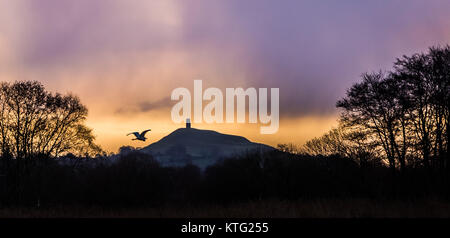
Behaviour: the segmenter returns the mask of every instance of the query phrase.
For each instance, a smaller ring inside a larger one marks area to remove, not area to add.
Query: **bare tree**
[[[284,152],[292,154],[297,154],[301,153],[301,149],[296,145],[292,143],[286,143],[284,144],[278,144],[277,147],[278,150]]]
[[[0,126],[1,148],[2,155],[11,154],[14,158],[27,159],[37,155],[57,156],[67,153],[71,153],[81,155],[100,153],[102,149],[94,143],[94,137],[91,130],[84,125],[87,114],[87,109],[76,96],[70,94],[66,95],[62,95],[58,93],[54,94],[46,91],[42,84],[38,82],[20,81],[13,83],[1,83],[0,88]]]
[[[428,53],[414,54],[412,57],[404,56],[395,63],[395,78],[404,85],[405,95],[406,95],[407,113],[410,117],[411,126],[410,131],[415,137],[414,144],[414,148],[426,167],[449,167],[448,151],[449,131],[448,133],[449,121],[450,81],[450,45],[445,47],[431,47]]]
[[[369,135],[362,128],[352,127],[347,127],[342,124],[319,137],[306,142],[301,149],[301,153],[315,156],[316,155],[338,155],[349,158],[358,163],[362,167],[367,167],[369,164],[376,165],[380,164],[378,153],[372,142],[368,137]]]
[[[418,161],[428,168],[449,168],[448,148],[449,132],[450,70],[450,46],[430,48],[429,52],[407,56],[397,60],[393,72],[385,73],[364,73],[362,82],[354,84],[347,92],[346,97],[337,102],[337,107],[342,108],[341,121],[346,127],[355,127],[363,130],[372,139],[368,140],[377,144],[383,151],[382,156],[386,158],[390,167],[395,170],[398,165],[403,172],[409,162],[414,164]]]
[[[341,122],[350,127],[357,126],[362,128],[368,133],[374,135],[379,146],[383,149],[384,153],[387,158],[390,168],[395,169],[398,161],[402,170],[405,168],[406,149],[408,141],[408,137],[406,131],[407,119],[404,113],[403,105],[398,102],[402,99],[400,85],[392,78],[387,74],[381,72],[377,73],[367,73],[363,75],[363,82],[354,85],[347,91],[347,97],[337,102],[337,107],[344,109],[341,115]]]

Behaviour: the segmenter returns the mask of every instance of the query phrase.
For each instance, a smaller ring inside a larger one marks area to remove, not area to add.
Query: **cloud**
[[[118,114],[142,113],[153,111],[155,110],[166,109],[173,105],[174,103],[169,96],[165,98],[151,102],[141,102],[137,104],[137,106],[132,105],[127,107],[122,107],[116,110],[115,113]]]
[[[165,108],[171,106],[173,103],[173,101],[168,97],[155,102],[144,102],[139,104],[139,108],[141,112],[145,112],[162,108]]]
[[[371,2],[351,1],[301,1],[285,0],[282,4],[270,0],[244,1],[237,0],[223,1],[168,1],[74,0],[70,1],[48,0],[17,0],[13,12],[7,15],[8,21],[0,21],[0,29],[5,29],[0,36],[0,51],[12,50],[15,60],[7,69],[18,68],[19,76],[40,80],[59,89],[75,90],[94,110],[103,110],[106,100],[113,113],[131,105],[137,113],[157,110],[153,102],[169,96],[173,88],[191,86],[194,79],[202,79],[206,87],[255,87],[280,87],[280,109],[283,117],[296,117],[314,114],[327,115],[335,113],[334,104],[363,72],[390,68],[395,57],[425,50],[428,46],[449,43],[450,22],[447,11],[450,7],[449,1],[395,1],[387,0]]]

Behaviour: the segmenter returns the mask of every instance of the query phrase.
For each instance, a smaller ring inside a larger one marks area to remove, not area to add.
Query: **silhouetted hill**
[[[180,128],[158,141],[142,149],[141,151],[150,154],[162,164],[180,166],[191,163],[202,168],[215,163],[220,159],[249,152],[274,150],[274,148],[260,143],[254,143],[243,137],[239,136],[223,134],[212,130],[203,130],[191,128]]]

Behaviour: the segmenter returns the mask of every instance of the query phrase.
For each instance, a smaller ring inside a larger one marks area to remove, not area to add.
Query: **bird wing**
[[[144,137],[147,132],[152,130],[150,129],[146,130],[145,130],[141,132],[140,136]]]
[[[137,132],[133,132],[128,134],[127,135],[127,136],[132,134],[136,136],[137,137],[139,137],[139,133]]]

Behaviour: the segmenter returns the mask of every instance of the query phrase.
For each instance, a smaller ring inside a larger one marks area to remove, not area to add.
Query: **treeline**
[[[403,57],[395,61],[393,71],[368,73],[362,74],[362,81],[353,85],[347,92],[345,97],[337,102],[337,107],[341,109],[340,124],[338,128],[332,130],[320,138],[316,138],[306,143],[301,152],[313,155],[327,155],[336,154],[351,158],[363,167],[381,163],[386,165],[394,171],[399,170],[403,172],[409,168],[426,168],[430,173],[439,170],[450,172],[449,140],[450,136],[449,126],[450,118],[450,46],[442,47],[432,47],[426,52]]]
[[[339,198],[406,199],[428,198],[433,197],[448,198],[449,186],[440,174],[430,177],[425,169],[418,168],[408,171],[400,177],[395,178],[388,167],[382,165],[362,168],[351,159],[338,156],[315,156],[299,155],[278,151],[263,154],[250,154],[237,158],[226,159],[210,167],[203,171],[193,165],[182,167],[162,167],[147,154],[134,152],[123,155],[113,163],[100,163],[95,166],[81,166],[85,164],[91,164],[93,159],[85,159],[73,158],[71,163],[60,163],[58,159],[43,158],[37,159],[27,167],[29,171],[23,175],[19,186],[14,175],[15,169],[7,170],[6,177],[0,178],[0,207],[22,206],[39,207],[70,206],[92,207],[91,206],[124,208],[128,207],[189,206],[197,206],[226,204],[259,200],[274,199],[285,200]],[[6,161],[12,168],[21,160],[1,160],[2,167]]]

